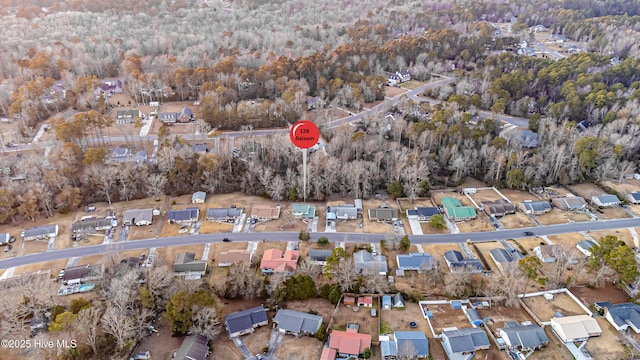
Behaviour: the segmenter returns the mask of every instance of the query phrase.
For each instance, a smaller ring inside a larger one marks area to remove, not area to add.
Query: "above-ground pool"
[[[95,286],[94,284],[84,284],[79,286],[78,289],[79,292],[84,292],[92,290]]]
[[[415,328],[417,327],[417,323],[413,321],[412,321],[408,323],[409,327],[414,328]]]

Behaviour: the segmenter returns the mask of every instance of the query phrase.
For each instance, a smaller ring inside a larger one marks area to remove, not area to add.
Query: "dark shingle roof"
[[[491,346],[487,334],[480,328],[466,328],[464,329],[460,329],[444,331],[443,334],[448,338],[451,349],[454,353],[467,352],[472,352],[480,348]]]
[[[516,347],[520,346],[523,348],[538,348],[549,341],[544,331],[540,326],[534,325],[520,325],[516,323],[515,324],[507,322],[502,330],[507,336],[512,346]]]
[[[308,255],[311,260],[318,261],[326,261],[326,258],[330,257],[332,254],[332,250],[331,250],[310,249],[308,253]]]
[[[225,317],[225,323],[227,327],[230,334],[253,328],[253,325],[262,322],[267,321],[267,315],[265,310],[262,306],[258,306],[253,308],[233,313]]]
[[[208,339],[202,336],[198,335],[191,335],[186,337],[185,337],[179,349],[176,353],[175,360],[205,360],[209,351],[208,343]]]
[[[632,303],[623,303],[621,304],[609,305],[608,310],[611,316],[615,323],[619,326],[623,326],[628,324],[632,324],[635,328],[640,328],[640,305]]]
[[[496,262],[501,263],[513,262],[514,260],[510,253],[506,250],[502,248],[498,248],[490,250],[490,255],[491,253],[492,257]]]

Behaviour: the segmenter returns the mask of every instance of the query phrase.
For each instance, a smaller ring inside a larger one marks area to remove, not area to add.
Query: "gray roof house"
[[[460,251],[453,250],[449,250],[444,253],[445,262],[446,262],[451,272],[467,272],[478,273],[483,271],[483,266],[481,261],[477,259],[473,258],[464,258]]]
[[[193,120],[193,114],[190,108],[185,106],[180,112],[165,112],[159,113],[158,117],[162,122],[167,123],[174,123],[178,122],[185,123]]]
[[[586,239],[578,242],[576,246],[578,250],[588,257],[592,255],[591,254],[590,249],[597,244],[596,242],[590,239]]]
[[[140,110],[136,109],[131,109],[127,110],[118,110],[116,113],[116,117],[115,122],[118,124],[132,124],[135,120],[137,118],[142,116]]]
[[[529,149],[538,147],[538,134],[530,130],[526,129],[513,128],[508,130],[504,130],[500,132],[499,136],[505,139],[509,145],[524,148],[529,148]]]
[[[43,239],[47,239],[58,235],[58,231],[59,229],[57,224],[50,225],[42,226],[26,229],[21,233],[21,237],[26,241]]]
[[[398,218],[399,213],[397,209],[391,208],[379,208],[375,209],[368,209],[368,212],[370,220],[385,221],[391,221]]]
[[[380,343],[382,359],[395,359],[400,352],[400,356],[407,346],[406,343],[409,342],[411,347],[415,350],[417,359],[429,358],[429,347],[428,340],[423,331],[395,331],[392,338],[394,340],[382,341]]]
[[[552,203],[557,207],[563,210],[568,210],[573,211],[585,209],[587,205],[583,197],[571,196],[567,197],[556,198],[552,199]]]
[[[434,261],[430,254],[424,253],[410,253],[408,254],[398,254],[396,257],[398,268],[400,270],[407,271],[412,270],[420,272],[423,270],[427,270],[432,268],[434,264]]]
[[[261,305],[256,307],[240,311],[230,314],[225,317],[225,326],[229,334],[229,337],[234,337],[246,334],[253,333],[255,328],[265,325],[269,322],[264,307]]]
[[[348,220],[357,219],[358,215],[358,209],[354,205],[348,204],[343,205],[335,206],[327,206],[327,214],[328,214],[327,218],[333,218],[337,219]],[[328,215],[332,213],[335,216]]]
[[[70,228],[73,233],[77,233],[81,232],[87,234],[92,234],[98,231],[111,229],[113,227],[113,223],[111,219],[97,218],[88,218],[72,223]]]
[[[178,223],[189,223],[197,221],[199,214],[199,208],[187,208],[183,210],[170,210],[167,214],[169,224]]]
[[[70,284],[72,283],[77,284],[83,282],[95,280],[102,278],[104,270],[103,264],[91,265],[87,264],[85,265],[81,265],[65,269],[64,273],[62,278],[63,282]]]
[[[404,308],[405,306],[405,302],[403,297],[400,292],[397,292],[395,296],[394,294],[393,301],[393,307]]]
[[[128,148],[120,147],[116,147],[112,149],[112,152],[109,158],[108,157],[108,162],[113,163],[125,162],[129,160],[128,159],[130,155],[130,151]]]
[[[175,354],[174,360],[204,360],[208,358],[209,353],[208,338],[198,335],[190,335],[186,336],[177,352]]]
[[[442,344],[446,354],[450,360],[470,359],[476,351],[490,348],[490,341],[485,331],[481,328],[472,328],[458,329],[454,328],[452,329],[444,330],[442,334]]]
[[[640,305],[633,303],[623,303],[619,304],[608,304],[604,306],[605,312],[605,318],[619,331],[626,331],[630,328],[636,333],[640,333]]]
[[[515,322],[505,322],[504,326],[498,330],[499,335],[504,341],[508,348],[512,350],[528,351],[540,349],[548,344],[549,340],[544,331],[540,326],[531,324],[527,325],[522,325]]]
[[[501,271],[503,271],[503,264],[508,263],[515,262],[521,259],[522,257],[520,253],[516,253],[521,256],[518,256],[514,253],[510,252],[503,248],[497,248],[490,250],[490,256],[494,261]]]
[[[602,207],[613,207],[618,206],[621,202],[619,198],[615,195],[611,194],[603,194],[599,196],[593,196],[591,200],[593,205],[595,206]]]
[[[636,192],[631,192],[631,193],[627,195],[627,200],[631,203],[636,204],[640,203],[640,191],[634,191]]]
[[[321,316],[311,314],[287,309],[280,309],[273,319],[273,323],[277,324],[279,332],[288,333],[300,336],[301,335],[313,335],[317,332],[321,325],[323,320]]]
[[[546,201],[525,201],[519,204],[521,209],[523,213],[527,214],[536,215],[541,215],[550,211],[551,211],[551,205]]]
[[[332,255],[332,250],[310,249],[308,253],[309,260],[314,264],[323,265],[327,264],[326,263],[326,259]]]
[[[200,273],[204,274],[206,272],[207,264],[207,260],[195,260],[195,254],[188,252],[184,252],[176,255],[176,259],[173,265],[173,271],[176,273]]]
[[[226,222],[233,221],[241,216],[242,212],[242,209],[236,208],[208,208],[206,216],[206,220],[213,221],[221,221]]]
[[[381,255],[374,255],[366,250],[361,250],[353,254],[355,264],[355,268],[357,273],[370,273],[382,275],[386,275],[388,271],[387,261],[385,256]]]
[[[149,208],[150,209],[129,209],[124,211],[123,216],[123,225],[128,226],[133,225],[140,226],[144,226],[151,225],[153,216],[153,209]]]
[[[137,151],[134,157],[136,163],[143,163],[147,160],[148,156],[145,150]]]

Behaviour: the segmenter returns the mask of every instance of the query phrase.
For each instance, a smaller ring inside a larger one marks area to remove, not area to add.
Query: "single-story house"
[[[329,348],[335,349],[338,355],[342,358],[348,358],[352,356],[357,358],[359,354],[362,354],[367,348],[371,349],[371,335],[359,333],[352,329],[348,329],[347,331],[333,330],[329,337]]]
[[[574,196],[569,196],[565,197],[561,197],[552,199],[552,204],[562,210],[569,211],[576,211],[585,209],[587,205],[586,201],[582,197]]]
[[[481,261],[477,259],[473,258],[464,258],[460,251],[453,250],[449,250],[444,253],[445,262],[446,262],[451,272],[467,272],[478,273],[483,271],[483,266]]]
[[[283,273],[286,275],[292,275],[295,271],[297,267],[297,263],[299,256],[299,252],[296,250],[287,250],[283,253],[280,249],[269,249],[264,251],[260,266],[262,275],[266,275],[276,273]]]
[[[369,219],[373,221],[374,220],[386,222],[392,221],[398,218],[399,214],[397,209],[385,207],[381,208],[373,209],[368,209]]]
[[[396,359],[397,356],[403,356],[405,352],[409,351],[404,349],[411,349],[411,352],[414,353],[416,358],[421,359],[429,357],[429,348],[428,341],[423,331],[395,331],[392,337],[388,340],[380,342],[381,352],[382,358],[386,360],[391,359]]]
[[[445,197],[441,200],[445,209],[445,213],[447,217],[451,220],[458,221],[465,221],[477,218],[476,210],[470,206],[463,206],[458,199],[450,197]]]
[[[128,148],[120,147],[116,147],[112,149],[112,152],[110,156],[107,160],[111,163],[117,163],[124,162],[128,161],[129,157],[131,154],[130,150]]]
[[[40,226],[27,229],[23,230],[21,236],[25,241],[46,239],[57,236],[59,229],[57,224],[51,224],[53,225]]]
[[[73,233],[77,233],[92,234],[98,231],[107,230],[113,228],[113,223],[112,219],[98,218],[88,218],[72,223],[70,228]]]
[[[633,303],[609,304],[603,305],[598,303],[595,305],[604,308],[605,312],[605,317],[617,331],[627,331],[630,327],[636,334],[640,332],[640,305]]]
[[[195,260],[195,254],[190,252],[184,252],[176,255],[176,259],[173,265],[173,271],[176,273],[199,273],[203,274],[206,272],[207,264],[207,260]]]
[[[332,250],[310,249],[308,253],[309,259],[311,263],[319,265],[326,265],[326,259],[332,255]]]
[[[199,208],[188,208],[181,210],[169,210],[167,214],[169,224],[177,223],[178,224],[188,223],[192,223],[198,220],[199,216]]]
[[[527,200],[519,204],[519,205],[522,212],[526,214],[533,215],[541,215],[551,211],[551,205],[546,201],[535,201]]]
[[[390,310],[392,306],[392,299],[390,295],[384,295],[382,298],[382,308],[388,310]]]
[[[544,263],[552,263],[556,261],[558,255],[562,254],[563,251],[561,245],[540,245],[533,249],[534,254]]]
[[[531,324],[527,325],[522,325],[515,322],[505,322],[504,326],[498,330],[498,334],[504,341],[508,348],[512,350],[525,351],[539,350],[547,345],[549,341],[544,330],[540,326]]]
[[[396,71],[396,73],[388,77],[387,81],[388,85],[392,86],[398,84],[406,82],[411,80],[411,76],[409,72],[410,71],[405,70],[403,71]]]
[[[191,200],[192,204],[201,204],[205,202],[206,200],[206,192],[200,191],[193,193]]]
[[[631,192],[631,193],[627,195],[627,200],[631,203],[636,204],[640,203],[640,191],[634,191],[636,192]]]
[[[261,305],[256,307],[240,311],[230,314],[225,317],[225,326],[230,337],[234,337],[243,335],[253,333],[255,328],[268,324],[268,318],[264,307]]]
[[[439,214],[439,211],[437,207],[416,207],[416,208],[412,210],[407,208],[406,213],[407,217],[413,216],[417,216],[418,221],[424,221],[422,222],[428,221],[433,216]]]
[[[412,270],[420,272],[433,268],[434,264],[433,258],[427,253],[411,253],[407,254],[398,254],[396,257],[398,268],[400,270],[407,271]]]
[[[84,283],[90,281],[101,279],[103,275],[104,269],[103,264],[92,265],[86,264],[88,265],[81,265],[65,269],[62,279],[63,282],[70,285]]]
[[[372,296],[361,296],[357,298],[357,305],[361,307],[372,307],[373,305],[373,300]]]
[[[207,210],[206,219],[209,221],[215,221],[230,222],[234,221],[239,218],[242,214],[242,209],[237,208],[210,208]]]
[[[343,304],[346,306],[355,306],[356,302],[356,298],[354,297],[349,296],[345,296],[343,299]]]
[[[598,245],[596,242],[590,239],[586,239],[578,242],[576,246],[578,250],[586,256],[589,257],[592,255],[590,250],[593,246]]]
[[[148,156],[145,150],[141,150],[135,153],[137,154],[134,155],[134,159],[136,163],[143,163],[147,160]]]
[[[506,215],[515,213],[515,206],[511,203],[503,199],[499,199],[495,201],[482,201],[481,203],[483,206],[484,212],[489,216],[501,217]]]
[[[316,207],[312,205],[299,203],[294,203],[292,206],[292,212],[294,217],[297,218],[307,219],[312,219],[315,217]]]
[[[385,256],[381,255],[374,255],[366,250],[361,250],[353,254],[355,265],[355,269],[357,273],[368,273],[373,274],[386,275],[388,271],[387,261]]]
[[[244,250],[231,250],[224,252],[220,252],[218,255],[218,267],[226,267],[243,262],[246,264],[250,264],[252,259],[251,252]]]
[[[192,110],[188,107],[184,106],[180,112],[163,112],[158,114],[158,118],[165,123],[175,123],[177,122],[184,123],[192,121],[194,117]]]
[[[153,209],[149,208],[150,209],[129,209],[124,211],[123,216],[123,225],[128,226],[132,225],[141,226],[147,226],[152,224],[153,213]]]
[[[393,307],[402,308],[406,307],[405,306],[404,298],[403,297],[400,292],[398,292],[394,295],[393,300]]]
[[[593,196],[591,200],[592,200],[592,204],[595,206],[602,207],[614,207],[619,206],[621,202],[619,198],[615,195],[611,194],[603,194],[599,196]]]
[[[503,264],[517,261],[520,259],[515,259],[512,253],[503,248],[496,248],[491,250],[490,251],[490,256],[502,272],[503,270]]]
[[[322,324],[323,318],[320,316],[297,311],[285,309],[280,309],[278,311],[273,319],[273,323],[277,325],[280,332],[292,334],[297,336],[306,335],[314,335],[319,329]]]
[[[550,320],[550,324],[553,330],[563,343],[583,341],[587,340],[590,337],[596,337],[601,335],[602,331],[594,317],[585,314],[580,315],[561,317],[555,317]]]
[[[115,122],[118,124],[132,124],[135,120],[137,118],[141,117],[142,113],[137,109],[131,109],[127,110],[118,110],[116,113],[116,117]]]
[[[209,353],[208,338],[198,335],[190,335],[185,337],[180,347],[173,358],[175,360],[203,360],[208,359]]]
[[[357,208],[353,205],[349,204],[333,206],[327,206],[327,219],[331,218],[333,219],[350,220],[357,219],[359,213]]]
[[[262,221],[278,219],[280,214],[280,206],[278,205],[274,207],[265,205],[257,205],[252,208],[250,215],[251,217]]]
[[[442,344],[446,354],[450,360],[467,359],[471,359],[476,351],[490,348],[491,344],[485,331],[481,328],[477,327],[478,328],[472,328],[458,329],[454,328],[443,331],[442,336]]]

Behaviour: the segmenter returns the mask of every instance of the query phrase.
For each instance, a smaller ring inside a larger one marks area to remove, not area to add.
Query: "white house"
[[[594,206],[603,207],[613,207],[617,206],[621,203],[619,199],[616,195],[608,194],[603,194],[599,196],[593,196],[592,198],[592,202]]]
[[[595,319],[588,315],[584,314],[585,315],[579,315],[556,318],[556,316],[550,320],[551,327],[556,334],[563,343],[585,341],[590,337],[596,337],[601,335],[602,331]]]
[[[590,249],[597,244],[595,241],[588,239],[580,241],[579,241],[576,246],[579,251],[585,255],[585,256],[590,257],[592,253],[591,253]]]
[[[640,203],[640,191],[636,191],[627,195],[627,200],[631,203],[636,204]]]
[[[205,202],[206,198],[206,192],[200,191],[193,193],[192,198],[191,200],[193,204],[200,204]]]

